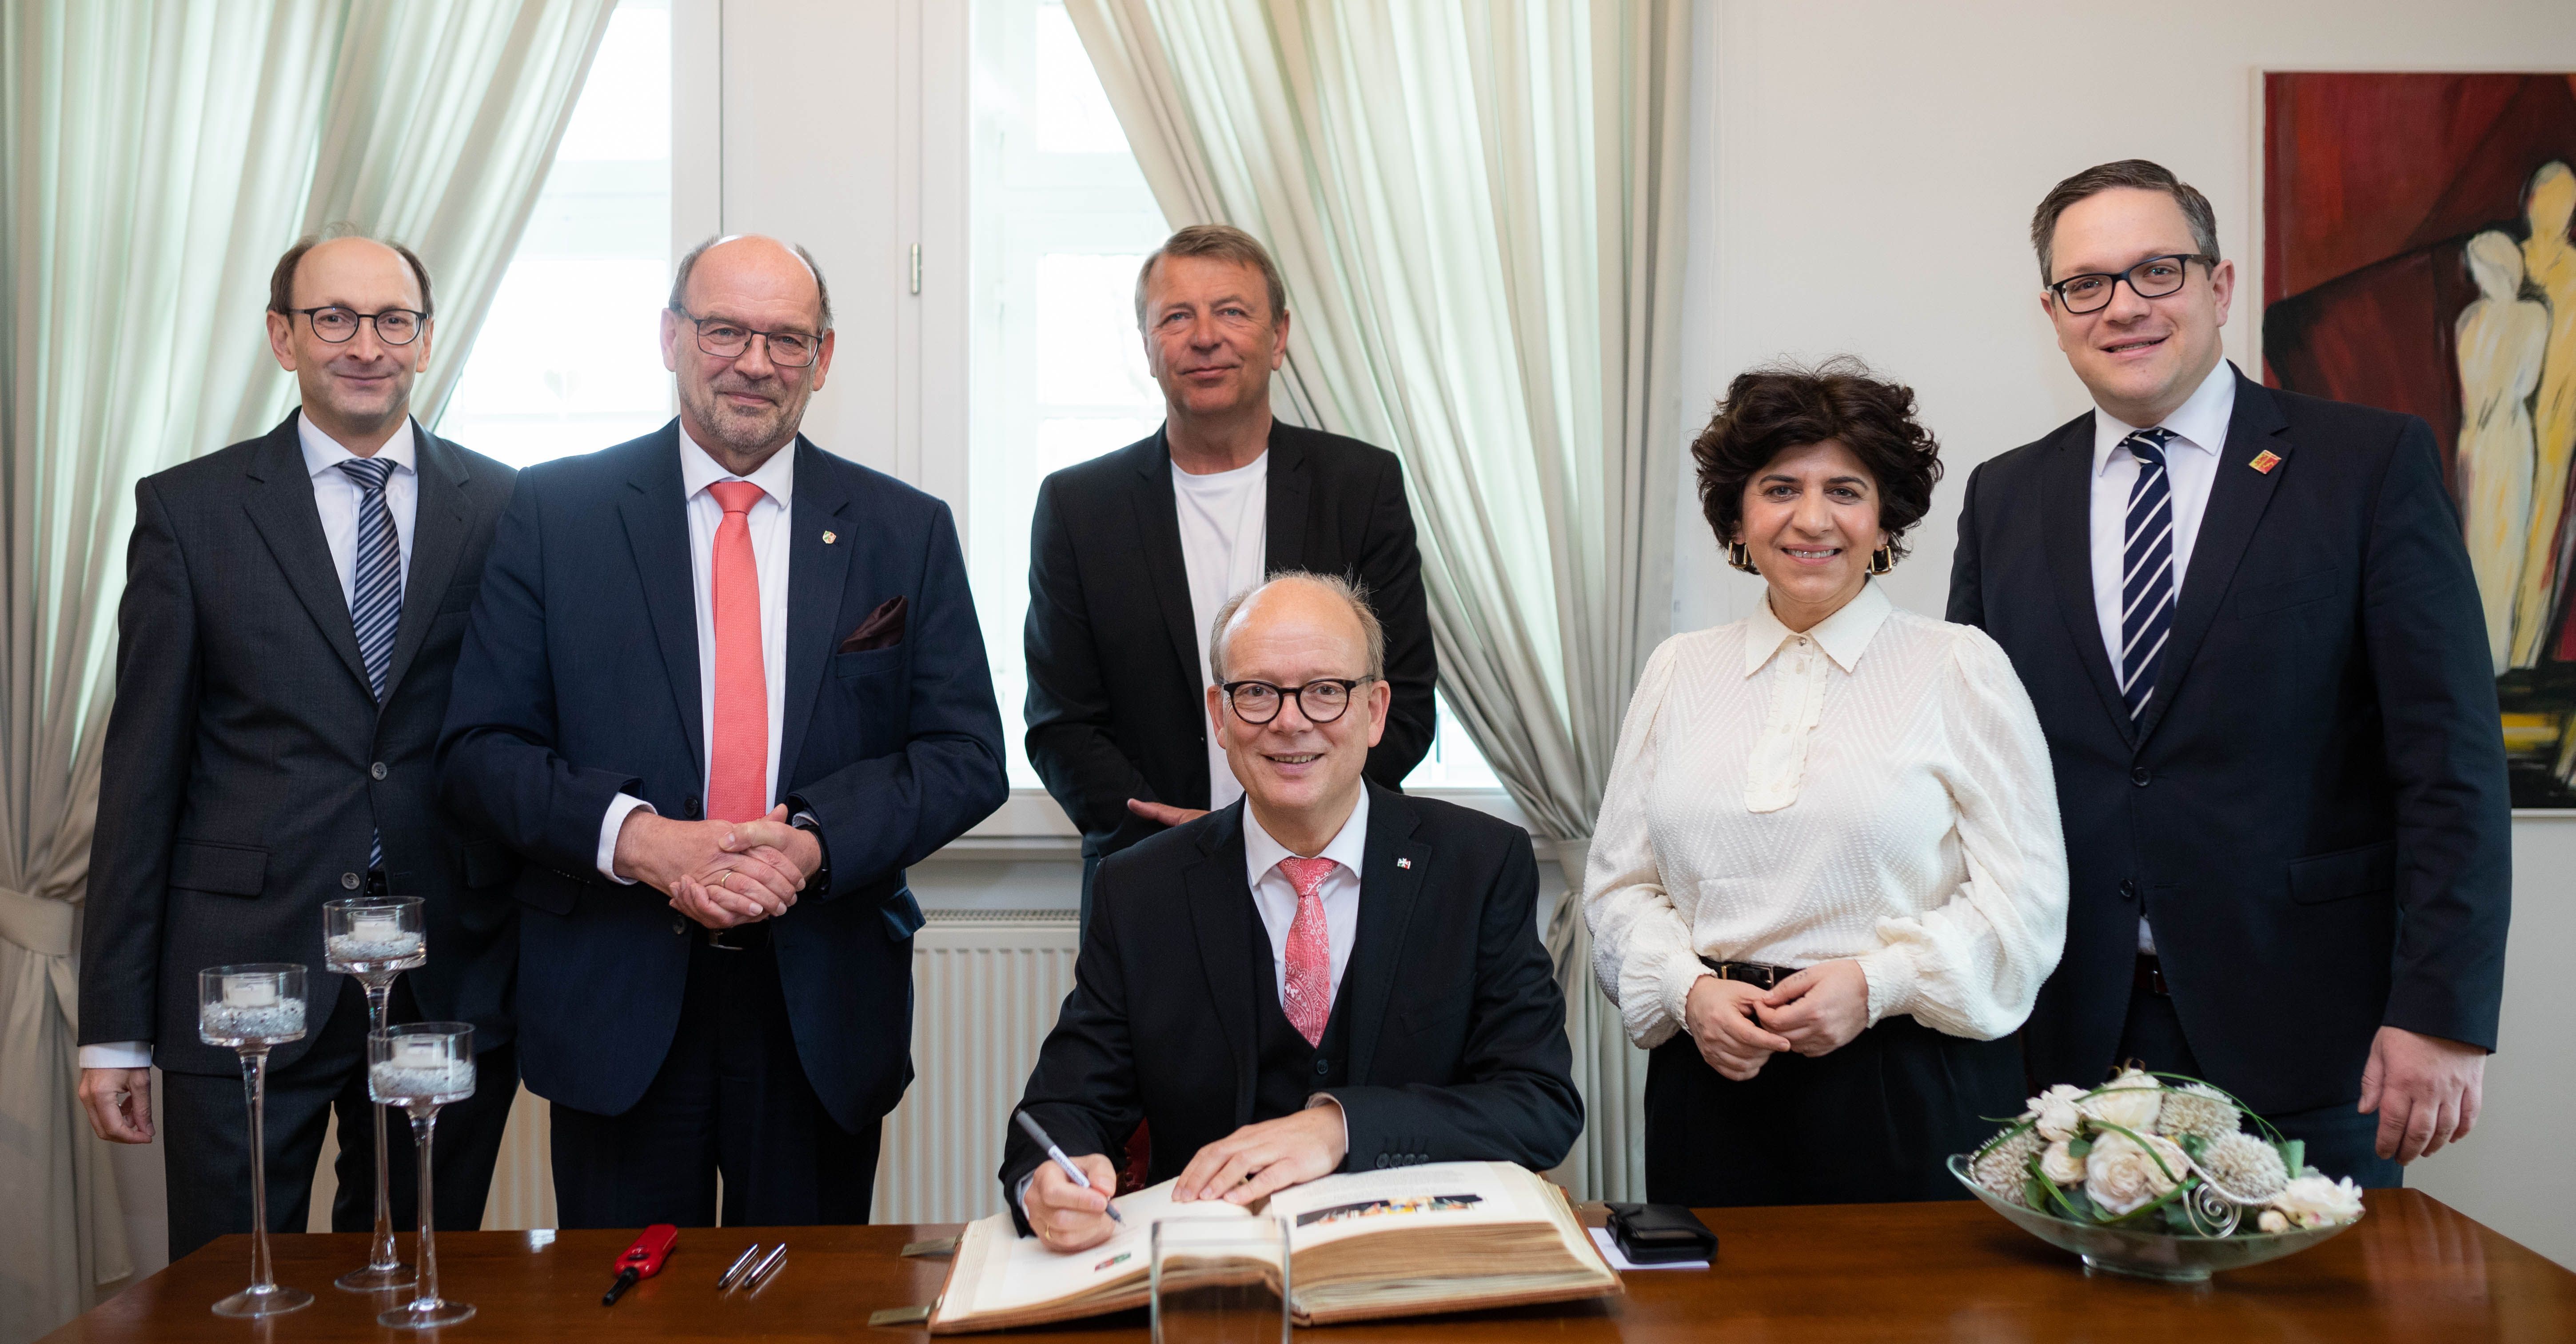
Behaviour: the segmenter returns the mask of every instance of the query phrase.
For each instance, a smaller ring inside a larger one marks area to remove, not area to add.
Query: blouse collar
[[[1805,632],[1846,675],[1852,672],[1868,644],[1892,612],[1892,605],[1874,581],[1865,581],[1863,589],[1842,607]],[[1744,676],[1753,676],[1785,645],[1797,638],[1771,611],[1767,593],[1764,601],[1747,620],[1747,635],[1744,646]]]

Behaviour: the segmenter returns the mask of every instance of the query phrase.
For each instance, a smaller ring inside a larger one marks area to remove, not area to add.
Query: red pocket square
[[[878,606],[838,645],[838,652],[845,653],[886,649],[898,646],[904,638],[908,605],[906,598],[897,596]]]

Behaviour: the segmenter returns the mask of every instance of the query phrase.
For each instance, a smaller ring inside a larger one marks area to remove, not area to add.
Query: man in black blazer
[[[2398,1183],[2399,1166],[2469,1132],[2497,1027],[2509,902],[2509,821],[2504,758],[2479,601],[2430,430],[2414,418],[2265,389],[2220,360],[2220,336],[2234,286],[2206,199],[2155,164],[2125,160],[2070,177],[2044,200],[2033,230],[2057,339],[2098,410],[1978,468],[1967,485],[1948,616],[1994,635],[2030,690],[2052,748],[2073,881],[2067,949],[2023,1033],[2035,1084],[2090,1084],[2123,1059],[2211,1080],[2306,1141],[2309,1164],[2372,1186]]]
[[[951,513],[938,499],[822,450],[797,433],[803,409],[828,372],[833,342],[829,296],[809,256],[774,240],[747,235],[708,242],[683,258],[661,329],[666,364],[678,374],[680,417],[653,435],[528,470],[500,526],[439,751],[446,796],[522,853],[519,1000],[528,1086],[551,1100],[555,1186],[563,1226],[710,1225],[732,1225],[866,1222],[882,1121],[910,1082],[911,938],[923,921],[903,872],[998,807],[1006,795],[999,719]]]
[[[1151,1126],[1150,1182],[1177,1177],[1176,1198],[1249,1201],[1326,1173],[1468,1159],[1507,1160],[1542,1169],[1561,1161],[1582,1126],[1561,997],[1533,922],[1537,872],[1526,833],[1490,817],[1438,801],[1409,798],[1364,779],[1364,763],[1388,716],[1382,637],[1369,610],[1338,577],[1294,574],[1227,603],[1211,659],[1224,684],[1207,691],[1206,711],[1247,791],[1244,800],[1153,837],[1105,861],[1071,992],[1028,1083],[1022,1106],[1084,1170],[1095,1189],[1079,1188],[1014,1126],[1000,1175],[1016,1217],[1059,1250],[1081,1249],[1110,1235],[1104,1200],[1117,1181],[1110,1158],[1142,1123]]]
[[[162,1073],[171,1257],[250,1224],[248,1137],[237,1055],[198,1040],[196,973],[207,966],[269,960],[308,966],[308,1033],[271,1052],[266,1099],[268,1217],[273,1230],[301,1230],[329,1113],[341,1118],[334,1229],[361,1232],[373,1226],[373,1124],[364,1079],[367,1008],[358,984],[323,972],[322,904],[368,893],[423,897],[429,961],[395,983],[396,1019],[466,1020],[476,1027],[478,1095],[446,1112],[437,1147],[438,1226],[477,1228],[516,1081],[506,992],[514,948],[508,854],[438,805],[431,758],[464,629],[514,471],[422,430],[408,415],[409,391],[433,344],[429,277],[408,250],[356,236],[299,242],[276,266],[267,323],[273,354],[298,380],[302,406],[269,433],[141,480],[120,617],[116,696],[105,743],[83,939],[80,1094],[96,1132],[113,1142],[149,1142],[151,1066]],[[394,1224],[414,1223],[409,1128],[389,1129]]]
[[[1029,609],[1025,627],[1027,754],[1046,787],[1083,833],[1085,922],[1100,859],[1241,796],[1201,711],[1211,617],[1226,599],[1283,570],[1337,573],[1359,585],[1385,625],[1392,706],[1384,740],[1368,754],[1367,777],[1395,790],[1431,748],[1436,670],[1412,520],[1397,458],[1363,442],[1276,422],[1270,408],[1270,376],[1285,360],[1290,321],[1276,265],[1257,241],[1233,227],[1206,225],[1182,229],[1144,262],[1137,286],[1137,316],[1149,367],[1166,394],[1167,422],[1149,439],[1050,475],[1040,488],[1033,518]]]

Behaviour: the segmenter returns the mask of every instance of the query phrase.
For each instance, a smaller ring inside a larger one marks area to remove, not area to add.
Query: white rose
[[[2044,1139],[2061,1142],[2073,1137],[2081,1118],[2078,1102],[2083,1097],[2083,1090],[2067,1084],[2059,1084],[2028,1100],[2028,1109],[2022,1118],[2035,1120],[2035,1126]]]
[[[2258,1226],[2262,1232],[2275,1234],[2287,1231],[2290,1226],[2287,1217],[2277,1210],[2268,1208],[2259,1213]]]
[[[2154,1152],[2121,1134],[2107,1131],[2096,1138],[2085,1161],[2087,1194],[2096,1206],[2112,1216],[2128,1214],[2170,1192],[2188,1168],[2184,1153],[2170,1141],[2151,1135],[2146,1137]]]
[[[2086,1161],[2073,1155],[2068,1140],[2059,1140],[2048,1146],[2041,1155],[2040,1166],[2042,1174],[2058,1185],[2072,1185],[2086,1181],[2088,1172]]]
[[[2107,1083],[2104,1090],[2084,1099],[2079,1107],[2088,1118],[2142,1133],[2150,1131],[2162,1108],[2162,1087],[2153,1076],[2136,1070],[2128,1070]]]
[[[2267,1203],[2301,1228],[2312,1228],[2349,1223],[2357,1220],[2363,1212],[2362,1191],[2349,1177],[2332,1180],[2321,1175],[2308,1175],[2293,1179]]]

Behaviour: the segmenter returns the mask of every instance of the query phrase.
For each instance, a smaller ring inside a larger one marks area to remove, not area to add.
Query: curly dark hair
[[[1789,364],[1766,365],[1740,374],[1731,382],[1711,421],[1691,446],[1702,510],[1722,547],[1730,544],[1742,525],[1744,486],[1759,472],[1786,451],[1829,440],[1840,442],[1859,458],[1878,487],[1880,524],[1897,558],[1907,554],[1902,534],[1925,517],[1942,470],[1937,439],[1915,419],[1916,401],[1911,388],[1876,378],[1862,361],[1845,355],[1812,367]]]

